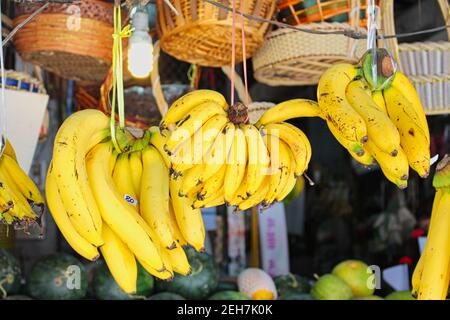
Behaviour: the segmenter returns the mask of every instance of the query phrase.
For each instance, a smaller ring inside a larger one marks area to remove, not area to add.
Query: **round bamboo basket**
[[[20,30],[14,38],[14,46],[24,61],[39,65],[65,79],[70,79],[86,83],[102,83],[107,73],[111,63],[112,51],[113,15],[113,7],[111,3],[95,0],[86,0],[73,3],[59,4],[53,3]],[[33,12],[43,4],[36,3],[22,3],[16,5],[16,17],[13,24],[16,26],[22,22]]]
[[[179,59],[203,66],[219,67],[231,64],[232,32],[232,13],[200,0],[172,0],[171,3],[181,15],[177,16],[162,0],[157,0],[158,22],[158,31],[160,36],[161,48],[166,52]],[[247,58],[251,57],[262,43],[268,28],[268,24],[245,19],[246,52]],[[244,13],[270,19],[274,15],[276,1],[270,0],[245,0],[244,7]],[[241,27],[239,17],[236,22],[236,63],[242,62]],[[236,5],[239,10],[241,1],[236,0]],[[230,0],[225,3],[230,5]]]
[[[270,33],[261,47],[252,59],[255,79],[263,83],[274,86],[286,86],[313,85],[317,84],[322,73],[332,65],[345,62],[356,63],[366,49],[366,41],[353,39],[342,35],[321,35],[302,32],[290,29],[277,29]],[[349,21],[343,22],[322,22],[303,24],[298,25],[305,29],[319,30],[327,32],[354,29],[364,33],[364,28],[359,27],[360,21],[360,15],[358,10],[352,10]],[[360,1],[350,0],[351,7],[356,9],[361,7]]]
[[[450,28],[447,31],[449,41],[434,41],[407,43],[398,43],[396,38],[386,40],[387,45],[395,54],[400,70],[406,74],[413,83],[417,90],[426,114],[430,115],[439,114],[450,114]],[[382,14],[382,22],[385,34],[395,34],[394,0],[381,0]],[[450,24],[450,6],[447,0],[437,0],[443,17],[444,24]]]
[[[349,21],[349,16],[359,11],[359,23],[361,27],[365,27],[367,23],[366,9],[367,7],[367,1],[361,0],[357,7],[354,7],[351,1],[345,0],[316,0],[312,1],[306,0],[281,0],[277,2],[278,16],[279,20],[292,25],[296,25],[308,23],[327,22],[344,22]]]

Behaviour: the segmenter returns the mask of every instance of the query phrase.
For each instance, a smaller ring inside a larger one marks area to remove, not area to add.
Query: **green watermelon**
[[[166,291],[176,293],[188,299],[203,299],[209,296],[217,288],[219,276],[219,271],[212,258],[209,254],[196,252],[193,248],[188,247],[185,249],[192,271],[191,275],[187,276],[181,276],[176,274],[172,281],[156,281],[156,285],[157,291]]]
[[[410,291],[398,291],[390,294],[385,297],[385,300],[416,300],[412,295]]]
[[[274,278],[274,282],[278,292],[280,296],[284,295],[286,291],[294,291],[300,293],[309,293],[311,289],[308,279],[302,277],[291,273],[286,273],[288,274],[278,276]]]
[[[249,297],[242,293],[237,291],[227,290],[225,291],[221,291],[214,294],[207,299],[209,300],[251,300]]]
[[[7,295],[17,294],[20,289],[21,275],[21,270],[19,264],[17,260],[10,252],[5,249],[0,249],[0,280],[1,286]],[[2,291],[0,291],[0,298],[2,294]]]
[[[305,293],[297,291],[298,290],[285,290],[282,295],[280,295],[278,299],[281,300],[315,300],[313,296],[309,293]]]
[[[312,286],[311,294],[315,299],[320,300],[349,300],[353,298],[352,290],[350,286],[346,285],[348,284],[340,278],[332,274],[325,274],[317,280],[317,282]]]
[[[148,300],[186,300],[185,298],[175,293],[167,292],[159,292],[161,293],[157,293],[149,297]]]
[[[37,299],[54,300],[70,300],[81,299],[85,297],[87,290],[87,274],[84,266],[78,259],[70,255],[64,254],[55,254],[43,258],[34,265],[27,279],[27,291],[29,295]]]
[[[217,286],[215,292],[226,291],[230,291],[228,290],[234,291],[238,291],[238,286],[236,282],[226,281],[220,281]]]
[[[105,263],[104,262],[99,264],[95,271],[93,281],[93,287],[94,295],[97,299],[104,300],[126,300],[144,298],[142,297],[149,296],[153,292],[154,278],[138,264],[137,289],[136,295],[129,295],[122,290],[117,284]]]
[[[348,260],[342,262],[335,266],[331,273],[337,276],[346,282],[351,288],[354,296],[368,296],[373,295],[375,289],[375,285],[368,283],[374,278],[371,272],[367,272],[369,271],[368,265],[361,261],[355,260]]]

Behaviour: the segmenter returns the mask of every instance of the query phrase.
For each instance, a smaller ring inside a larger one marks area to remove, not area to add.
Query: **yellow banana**
[[[133,152],[129,154],[128,163],[132,181],[133,182],[134,190],[136,196],[138,201],[139,201],[140,195],[141,181],[142,177],[143,166],[141,158],[141,153],[142,152],[138,151],[137,152]]]
[[[168,255],[168,260],[170,261],[173,271],[183,276],[188,276],[191,272],[191,268],[187,257],[183,248],[181,247],[176,247],[175,249],[171,250],[166,250],[166,254]]]
[[[197,193],[197,199],[204,200],[210,199],[212,195],[213,195],[218,191],[223,188],[225,175],[227,167],[228,166],[224,163],[219,171],[207,180],[205,182],[203,185],[202,189]]]
[[[377,105],[372,99],[371,95],[366,92],[367,88],[362,80],[356,80],[347,85],[346,92],[346,97],[349,103],[365,122],[369,139],[375,143],[379,149],[393,156],[397,156],[397,151],[400,146],[400,136],[398,130],[389,118]]]
[[[227,203],[232,199],[243,180],[246,171],[247,159],[248,156],[247,151],[247,146],[244,132],[240,127],[236,127],[235,134],[233,140],[233,144],[228,155],[226,166],[227,166],[223,184],[224,188],[224,198]]]
[[[87,177],[85,165],[85,157],[92,142],[92,137],[97,137],[98,132],[105,132],[109,127],[109,119],[100,111],[92,109],[87,109],[75,113],[65,120],[61,126],[55,138],[53,153],[53,171],[63,203],[74,226],[80,235],[96,246],[100,246],[104,243],[101,237],[101,218],[95,203],[92,199]],[[99,135],[100,142],[104,138]]]
[[[140,204],[134,190],[134,185],[132,179],[128,158],[128,154],[120,154],[117,158],[112,176],[114,182],[117,189],[120,193],[122,197],[126,202],[135,207],[136,207],[139,212],[139,206]]]
[[[165,280],[169,281],[173,279],[173,272],[166,269],[162,271],[158,271],[153,268],[143,261],[138,258],[137,259],[142,267],[150,274],[161,280]],[[165,264],[167,264],[167,261],[165,261]]]
[[[428,142],[430,141],[430,137],[427,119],[421,102],[418,94],[414,86],[410,81],[404,74],[399,71],[397,71],[391,85],[403,94],[406,99],[411,103],[412,107],[415,111],[419,125],[424,133]]]
[[[203,221],[201,213],[199,209],[193,209],[189,199],[179,195],[182,182],[182,178],[177,179],[170,179],[170,194],[177,223],[183,236],[187,243],[194,247],[198,251],[204,250],[205,233],[203,227]]]
[[[278,104],[273,107],[269,109],[264,113],[256,124],[258,128],[265,125],[269,123],[278,122],[282,122],[293,118],[308,117],[319,117],[320,110],[317,103],[314,101],[306,99],[293,99]]]
[[[72,248],[80,255],[89,260],[94,261],[99,258],[99,253],[96,247],[95,247],[81,236],[79,234],[72,225],[65,208],[60,197],[56,182],[51,171],[52,164],[50,164],[46,180],[45,192],[48,206],[55,222],[63,236]]]
[[[199,199],[197,198],[192,201],[192,207],[195,208],[206,208],[218,206],[225,204],[224,195],[224,190],[222,186],[221,188],[216,191],[212,194],[211,194],[209,198]]]
[[[370,154],[375,158],[381,169],[383,173],[387,179],[395,184],[401,189],[407,188],[407,182],[409,175],[409,171],[408,160],[405,153],[402,148],[399,148],[397,156],[394,157],[389,154],[382,151],[370,140],[366,143],[365,147]]]
[[[278,193],[283,190],[288,180],[289,175],[290,161],[291,160],[289,150],[287,145],[276,137],[267,134],[264,138],[265,142],[270,154],[271,166],[271,172],[269,185],[269,189],[266,194],[264,198],[263,205],[268,206],[274,202]]]
[[[107,224],[104,224],[102,228],[102,235],[105,243],[100,249],[100,250],[111,273],[116,282],[123,291],[128,294],[132,294],[136,293],[137,271],[137,264],[134,255],[122,240],[109,228]]]
[[[391,87],[382,91],[385,99],[389,117],[396,126],[400,134],[401,145],[407,156],[409,164],[422,178],[426,178],[429,174],[430,168],[430,144],[427,135],[422,126],[418,112],[414,107],[400,91],[394,87]]]
[[[223,108],[223,110],[227,110],[228,105],[224,97],[218,92],[211,90],[197,90],[186,94],[174,102],[169,109],[161,122],[160,126],[162,129],[168,127],[168,125],[176,123],[182,119],[189,114],[192,109],[199,105],[209,101],[213,101],[214,102]]]
[[[145,220],[154,231],[161,245],[170,249],[176,247],[176,243],[170,230],[169,203],[170,198],[169,193],[169,171],[164,162],[157,149],[151,146],[149,146],[142,151],[143,170],[141,188],[141,213]]]
[[[248,197],[254,194],[259,188],[268,173],[270,164],[270,159],[267,148],[259,131],[254,125],[244,125],[243,130],[246,138],[248,161],[245,175],[246,185],[246,193]]]
[[[365,164],[365,162],[370,162],[368,161],[363,160],[368,157],[368,155],[366,155],[366,150],[364,150],[364,148],[362,144],[348,140],[344,137],[342,135],[331,123],[327,121],[327,125],[329,129],[332,134],[336,139],[351,155],[354,159],[361,163]],[[369,156],[369,158],[374,159]]]
[[[169,203],[169,212],[170,224],[171,232],[174,238],[177,243],[177,247],[181,247],[184,246],[188,244],[181,232],[176,219],[175,213],[173,207],[171,200]]]
[[[381,111],[383,111],[386,115],[388,114],[387,111],[386,106],[383,95],[381,90],[375,90],[377,91],[373,91],[371,95],[372,95],[372,99]]]
[[[418,300],[443,300],[447,297],[448,285],[447,274],[450,261],[450,233],[447,231],[450,230],[450,191],[443,189],[435,212],[433,212],[436,216],[432,231],[427,237],[427,247],[418,295]]]
[[[318,103],[320,111],[326,119],[329,122],[348,140],[359,143],[364,144],[368,139],[366,126],[363,119],[352,107],[347,100],[345,92],[347,85],[354,79],[357,74],[356,67],[350,64],[342,63],[331,67],[322,74],[319,81],[317,93]]]
[[[238,210],[243,211],[253,207],[263,202],[269,190],[270,182],[270,176],[266,176],[264,180],[260,185],[256,192],[254,193],[249,197],[238,204],[237,209]]]
[[[291,149],[286,150],[289,152],[290,156],[290,166],[289,168],[287,181],[283,189],[280,189],[276,196],[276,201],[280,202],[290,193],[296,184],[297,180],[296,173],[295,175],[296,166],[295,161],[295,157],[291,150]]]
[[[6,199],[11,199],[13,204],[9,211],[13,216],[21,220],[27,217],[32,219],[36,219],[37,215],[33,211],[30,205],[27,200],[22,194],[14,180],[10,179],[9,175],[4,171],[0,171],[0,182],[6,194]]]
[[[217,114],[205,122],[201,129],[196,131],[193,136],[182,144],[171,156],[172,167],[175,172],[175,176],[180,175],[181,173],[197,164],[201,163],[203,156],[207,153],[217,137],[228,121],[228,116],[221,114]]]
[[[189,114],[182,119],[177,126],[177,127],[171,134],[166,143],[165,148],[166,152],[170,155],[174,153],[177,148],[184,142],[189,139],[192,135],[204,125],[207,120],[214,116],[218,114],[226,115],[226,113],[221,106],[216,103],[211,101],[207,101],[193,108],[189,113]]]
[[[16,153],[12,145],[8,139],[6,139],[5,148],[4,146],[3,154],[10,156],[14,161],[17,161],[17,158]]]
[[[302,175],[307,169],[311,158],[312,152],[311,146],[308,139],[304,133],[298,128],[290,124],[283,122],[285,123],[273,123],[269,124],[263,128],[263,133],[271,135],[277,137],[285,142],[290,148],[295,158],[296,167],[295,172],[297,176]]]
[[[216,138],[213,144],[203,158],[202,163],[193,167],[185,172],[181,191],[181,195],[186,195],[196,186],[206,181],[220,170],[225,163],[232,145],[235,130],[235,126],[230,122],[228,122]]]
[[[88,154],[86,158],[89,180],[94,196],[97,201],[103,219],[109,226],[127,245],[135,255],[154,269],[162,271],[165,269],[157,248],[145,229],[146,223],[123,199],[119,192],[115,187],[108,168],[113,147],[111,143],[100,143]]]
[[[10,157],[5,153],[0,160],[0,170],[4,169],[5,173],[12,177],[23,196],[33,202],[37,205],[44,205],[44,200],[38,188],[35,184],[33,180],[26,174],[14,159]]]
[[[420,257],[413,272],[411,283],[412,283],[412,292],[413,296],[416,296],[419,290],[425,261],[426,257],[425,257],[428,251],[428,246],[429,242],[426,241],[423,252]],[[431,217],[428,230],[428,234],[431,234],[433,229],[432,229],[436,223],[437,211],[438,206],[440,202],[442,191],[441,189],[437,189],[435,195],[433,202],[432,208]]]
[[[159,152],[163,159],[167,168],[171,168],[171,160],[169,156],[164,150],[164,146],[166,143],[168,139],[169,134],[165,136],[162,135],[159,128],[155,126],[153,126],[148,129],[151,133],[150,144],[154,146]]]

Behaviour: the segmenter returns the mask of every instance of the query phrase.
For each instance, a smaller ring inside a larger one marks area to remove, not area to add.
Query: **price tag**
[[[138,201],[131,196],[127,194],[125,194],[124,197],[125,201],[129,203],[134,206],[137,206],[138,205]]]

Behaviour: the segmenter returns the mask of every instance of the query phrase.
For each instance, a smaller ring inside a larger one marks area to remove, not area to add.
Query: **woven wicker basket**
[[[388,45],[395,53],[400,69],[407,75],[414,84],[418,92],[426,114],[430,115],[437,114],[450,114],[450,41],[404,43],[399,44],[396,38],[385,41]],[[386,34],[395,34],[394,13],[394,0],[383,0],[381,2],[383,17],[383,28]],[[438,0],[439,5],[444,18],[445,24],[450,24],[450,6],[447,0]],[[450,29],[447,29],[448,37],[450,39]]]
[[[345,0],[315,0],[311,1],[305,0],[280,0],[277,4],[279,20],[292,25],[297,25],[306,23],[325,22],[344,22],[349,20],[349,15],[353,14],[352,10],[357,10],[359,13],[359,22],[361,27],[365,27],[367,22],[366,11],[367,5],[367,1],[361,0],[359,8],[353,7],[351,1]]]
[[[45,69],[67,79],[71,79],[86,83],[102,83],[109,69],[111,62],[113,40],[111,36],[113,32],[113,7],[111,3],[95,0],[87,0],[83,1],[77,1],[72,4],[51,4],[18,32],[14,40],[15,47],[24,60],[41,66]],[[16,17],[14,21],[15,27],[23,21],[42,4],[34,3],[22,3],[16,5]]]
[[[332,65],[343,62],[355,63],[367,48],[364,40],[354,40],[341,35],[319,35],[300,32],[288,29],[278,29],[269,35],[263,45],[252,59],[254,70],[254,76],[258,81],[269,85],[276,86],[280,85],[285,86],[310,85],[317,84],[321,74]],[[325,31],[349,29],[350,25],[343,23],[324,23],[306,24],[302,27]]]
[[[162,49],[171,55],[179,59],[204,66],[210,66],[217,67],[231,64],[232,15],[229,11],[219,8],[201,0],[172,0],[171,2],[180,14],[178,17],[162,0],[157,0],[158,18],[158,28]],[[251,57],[262,43],[268,27],[268,23],[261,23],[245,19],[246,49],[247,57]],[[275,0],[245,0],[244,7],[244,12],[250,14],[266,18],[272,18],[275,10]],[[242,48],[241,41],[236,41],[236,63],[240,62],[242,58]],[[237,34],[240,40],[241,29],[239,21],[236,22]],[[236,5],[239,9],[241,0],[236,0]],[[230,5],[230,0],[225,3]]]

